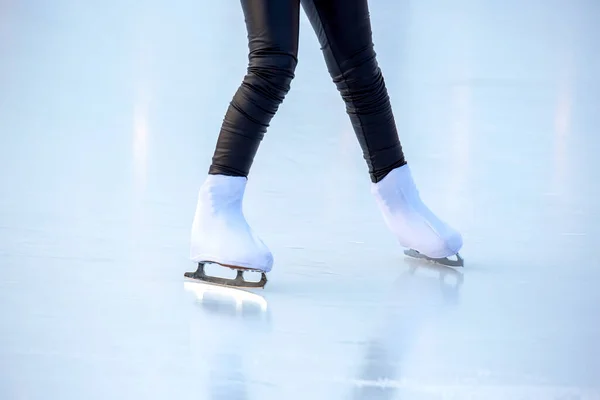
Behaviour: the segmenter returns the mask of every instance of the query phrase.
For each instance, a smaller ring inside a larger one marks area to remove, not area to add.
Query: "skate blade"
[[[464,260],[457,252],[456,257],[456,261],[448,258],[432,258],[425,255],[413,249],[404,250],[404,254],[410,257],[427,261],[441,265],[449,267],[464,267]]]
[[[237,271],[236,277],[233,279],[211,276],[205,273],[204,268],[205,263],[198,263],[198,269],[194,272],[188,272],[184,273],[184,277],[190,279],[220,286],[244,289],[253,288],[258,288],[263,289],[267,282],[266,272],[259,270],[255,270],[244,268],[240,268],[228,265],[222,265],[225,267],[233,269]],[[246,281],[243,276],[244,272],[261,272],[261,278],[258,282]]]

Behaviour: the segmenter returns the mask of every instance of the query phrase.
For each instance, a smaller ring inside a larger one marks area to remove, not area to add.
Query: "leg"
[[[209,173],[233,176],[247,176],[261,141],[272,119],[289,90],[297,62],[299,18],[299,0],[241,0],[248,32],[249,62],[247,74],[232,100],[224,118]]]
[[[377,62],[373,46],[368,4],[367,0],[302,0],[302,5],[318,36],[329,71],[346,104],[346,108],[367,162],[372,182],[372,190],[386,223],[402,245],[430,258],[440,259],[457,254],[462,245],[462,236],[441,220],[422,202],[401,148],[390,103],[382,74]]]
[[[273,262],[273,256],[268,248],[249,226],[242,212],[242,203],[247,181],[247,176],[260,143],[269,124],[288,91],[297,61],[299,14],[299,0],[242,0],[249,41],[249,61],[248,72],[228,108],[217,143],[209,175],[200,190],[192,228],[190,258],[200,265],[196,276],[204,277],[204,263],[215,263],[231,268],[270,272]],[[233,285],[239,285],[239,279],[232,281]]]
[[[372,39],[367,0],[302,0],[303,7],[319,39],[329,72],[345,103],[347,111],[363,152],[373,182],[381,181],[391,170],[406,164],[397,132],[393,113],[383,76],[377,62]]]

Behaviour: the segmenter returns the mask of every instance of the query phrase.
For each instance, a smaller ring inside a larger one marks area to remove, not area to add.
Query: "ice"
[[[369,178],[342,102],[329,77],[314,34],[302,15],[299,63],[292,89],[272,124],[253,167],[244,207],[248,221],[274,252],[275,264],[265,290],[246,294],[202,288],[184,281],[183,272],[196,269],[187,259],[190,230],[198,189],[206,174],[223,114],[246,69],[246,35],[239,2],[74,0],[20,2],[0,1],[0,385],[0,400],[182,399],[355,399],[600,399],[600,267],[597,249],[600,235],[600,43],[600,4],[592,0],[478,2],[429,0],[371,2],[375,45],[391,96],[402,143],[426,204],[463,233],[465,267],[457,272],[406,259],[383,223],[369,190]]]

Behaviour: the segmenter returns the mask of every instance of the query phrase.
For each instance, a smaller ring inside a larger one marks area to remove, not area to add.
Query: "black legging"
[[[319,39],[329,72],[345,103],[347,111],[363,152],[373,182],[377,182],[384,178],[390,170],[406,164],[397,132],[395,122],[383,77],[377,62],[373,46],[369,12],[367,0],[241,0],[247,28],[249,44],[249,63],[247,74],[232,100],[225,116],[217,143],[209,173],[236,176],[247,176],[259,146],[269,124],[290,88],[297,62],[299,26],[299,8],[301,3]]]

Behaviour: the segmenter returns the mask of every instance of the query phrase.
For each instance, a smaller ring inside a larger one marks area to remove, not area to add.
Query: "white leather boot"
[[[391,171],[384,179],[376,183],[372,183],[372,190],[388,227],[397,238],[400,244],[404,247],[415,250],[430,258],[439,259],[457,255],[463,244],[462,237],[458,232],[441,220],[425,205],[421,199],[408,165],[404,165]]]
[[[190,256],[193,261],[200,263],[216,263],[227,266],[257,270],[268,272],[272,269],[273,261],[272,253],[262,241],[254,232],[248,224],[243,214],[242,205],[247,178],[221,175],[209,175],[201,187],[199,193],[196,211],[192,227]]]

